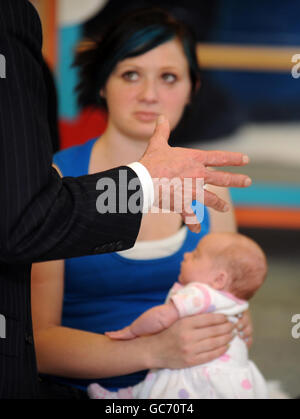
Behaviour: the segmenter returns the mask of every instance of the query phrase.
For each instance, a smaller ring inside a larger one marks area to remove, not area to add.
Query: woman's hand
[[[237,330],[240,337],[244,340],[248,347],[249,348],[250,348],[253,342],[253,326],[251,316],[249,310],[248,310],[243,313],[243,314],[236,325]]]
[[[213,360],[223,355],[228,349],[228,345],[233,338],[236,325],[228,321],[227,316],[220,314],[201,314],[184,318],[177,321],[169,328],[158,334],[148,337],[150,354],[149,363],[149,368],[168,368],[172,369],[189,367],[205,363]],[[245,319],[241,319],[241,325],[246,325]]]

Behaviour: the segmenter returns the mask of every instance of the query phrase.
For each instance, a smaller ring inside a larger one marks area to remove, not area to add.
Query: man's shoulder
[[[30,45],[34,45],[39,50],[42,48],[42,30],[39,16],[34,6],[27,0],[1,0],[1,32],[5,32],[10,36],[16,35]]]

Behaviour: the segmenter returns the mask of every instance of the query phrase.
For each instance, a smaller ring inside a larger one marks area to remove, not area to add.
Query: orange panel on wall
[[[57,53],[57,0],[31,0],[31,1],[38,11],[42,22],[43,32],[43,53],[46,60],[50,67],[53,69],[55,68]]]
[[[300,209],[278,208],[267,208],[251,207],[247,208],[239,207],[235,208],[235,212],[237,221],[239,227],[268,228],[277,228],[297,230],[300,229]]]

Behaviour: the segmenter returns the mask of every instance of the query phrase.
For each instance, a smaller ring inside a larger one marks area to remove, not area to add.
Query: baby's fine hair
[[[225,265],[231,278],[231,293],[240,299],[249,300],[255,293],[263,283],[267,275],[267,262],[265,254],[259,245],[251,239],[241,234],[234,234],[232,242],[220,253],[217,256],[217,263]]]

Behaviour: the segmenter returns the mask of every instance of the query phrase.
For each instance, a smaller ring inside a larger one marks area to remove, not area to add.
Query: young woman
[[[163,303],[168,290],[177,279],[183,254],[194,249],[201,238],[210,231],[235,231],[234,213],[220,214],[206,211],[200,235],[192,233],[183,225],[179,214],[144,214],[138,239],[134,248],[124,252],[78,258],[34,265],[32,275],[32,299],[35,341],[39,369],[44,383],[59,383],[61,394],[69,387],[85,390],[88,384],[96,381],[110,389],[131,386],[142,380],[149,368],[178,368],[203,363],[223,355],[232,336],[234,326],[222,315],[205,314],[180,320],[164,332],[126,342],[112,341],[103,335],[105,331],[120,329],[130,323],[150,307]],[[146,9],[126,16],[111,25],[99,39],[90,43],[88,49],[78,53],[76,63],[80,70],[79,98],[81,105],[104,106],[108,112],[108,125],[103,135],[84,144],[58,153],[53,161],[61,176],[75,176],[102,171],[138,160],[145,151],[159,114],[163,114],[169,119],[172,130],[178,124],[185,108],[192,100],[193,94],[200,85],[194,38],[185,26],[160,9]],[[238,324],[247,338],[251,338],[251,324],[247,314]],[[230,202],[228,191],[224,190],[222,196]]]

